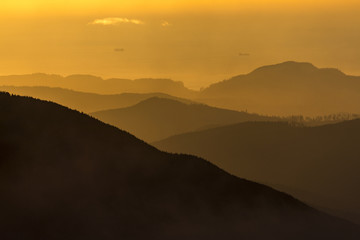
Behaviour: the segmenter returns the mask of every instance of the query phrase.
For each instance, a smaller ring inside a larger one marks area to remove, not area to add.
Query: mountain
[[[125,130],[146,141],[150,142],[159,140],[174,135],[197,130],[234,123],[248,121],[279,121],[280,118],[261,116],[260,115],[222,109],[201,104],[180,102],[172,99],[155,97],[143,101],[131,107],[96,112],[90,114],[100,120]]]
[[[128,239],[291,239],[359,239],[359,227],[329,216],[315,210],[287,195],[260,184],[238,178],[227,173],[204,160],[193,156],[168,154],[160,151],[125,132],[80,113],[56,104],[25,97],[12,96],[6,93],[0,93],[0,148],[1,152],[0,165],[0,188],[1,192],[0,205],[0,235],[2,239]]]
[[[214,84],[203,90],[197,100],[214,106],[240,110],[246,109],[252,112],[281,116],[288,115],[299,115],[299,114],[311,116],[320,115],[325,115],[344,112],[355,113],[360,113],[360,77],[348,76],[336,69],[324,68],[325,69],[318,68],[309,63],[285,62],[284,63],[261,67],[250,73],[245,75],[240,75],[224,81]]]
[[[40,74],[0,76],[0,86],[44,86],[70,89],[83,92],[90,92],[107,95],[125,93],[162,93],[221,108],[243,111],[255,112],[264,115],[280,116],[299,115],[311,116],[328,115],[340,113],[360,114],[360,77],[347,75],[336,69],[328,68],[318,68],[309,63],[288,61],[283,63],[261,67],[248,74],[239,75],[227,80],[213,84],[200,91],[194,91],[186,88],[182,82],[165,79],[139,79],[133,80],[112,78],[105,80],[99,77],[88,75],[72,75],[65,77],[58,75]]]
[[[110,95],[103,95],[92,93],[79,92],[67,89],[58,88],[42,87],[24,87],[4,86],[0,86],[0,91],[5,91],[14,94],[25,96],[29,96],[43,100],[46,100],[58,103],[65,106],[81,111],[89,113],[90,112],[131,106],[149,98],[156,97],[175,99],[182,102],[190,102],[190,101],[165,94],[161,93],[146,93],[142,94],[134,93],[126,93]]]
[[[137,93],[149,93],[160,92],[179,97],[190,98],[195,92],[186,88],[182,82],[170,80],[171,79],[155,79],[151,78],[131,80],[114,78],[105,80],[101,78],[90,75],[72,75],[65,77],[58,75],[54,75],[39,73],[36,74],[20,75],[0,76],[0,85],[7,86],[43,86],[63,88],[71,89],[77,91],[98,93],[101,94]]]
[[[318,68],[309,63],[288,61],[283,63],[261,67],[248,74],[239,75],[227,80],[213,84],[200,91],[194,91],[186,88],[182,82],[165,79],[139,79],[133,80],[113,78],[105,80],[99,77],[88,75],[71,75],[66,77],[39,73],[26,75],[20,75],[0,76],[0,86],[44,86],[70,89],[83,92],[90,92],[107,95],[125,93],[162,93],[221,108],[243,111],[255,112],[264,115],[288,116],[293,115],[317,116],[341,113],[360,114],[360,77],[347,75],[336,69],[328,68]]]
[[[286,123],[252,122],[238,124],[175,136],[156,143],[154,145],[165,151],[193,154],[204,158],[235,175],[274,186],[280,190],[289,192],[296,197],[313,205],[330,211],[360,223],[360,176],[358,172],[360,165],[359,157],[360,153],[359,145],[360,139],[360,120],[353,120],[340,123],[316,127],[297,127]]]

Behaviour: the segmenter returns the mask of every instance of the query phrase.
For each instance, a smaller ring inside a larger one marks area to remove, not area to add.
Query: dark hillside
[[[335,210],[342,216],[351,219],[360,223],[360,219],[355,216],[360,214],[360,193],[359,189],[360,177],[358,170],[360,166],[360,150],[359,146],[360,138],[360,120],[353,120],[339,123],[315,127],[308,127],[296,126],[285,123],[265,122],[248,122],[175,136],[154,144],[161,149],[173,152],[179,152],[197,155],[208,160],[233,174],[252,180],[276,186],[285,186],[278,189],[292,193],[298,198],[314,205]],[[342,214],[347,212],[351,214]]]
[[[0,147],[2,154],[0,164],[0,188],[1,192],[0,207],[0,238],[5,239],[177,239],[265,239],[358,239],[358,231],[356,227],[346,222],[325,215],[310,208],[288,195],[276,191],[268,187],[232,176],[204,160],[186,155],[174,155],[161,152],[139,140],[129,134],[84,115],[52,103],[0,93]]]

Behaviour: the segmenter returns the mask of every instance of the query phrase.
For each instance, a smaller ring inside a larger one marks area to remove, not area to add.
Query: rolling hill
[[[261,67],[248,74],[239,75],[223,81],[212,84],[200,91],[196,91],[186,88],[182,82],[178,82],[168,79],[155,79],[151,78],[131,80],[123,79],[104,79],[89,75],[72,75],[65,77],[58,75],[40,74],[0,76],[0,86],[44,86],[71,89],[77,91],[104,94],[136,93],[140,94],[149,93],[162,93],[225,109],[254,112],[264,115],[281,116],[301,115],[314,117],[315,116],[336,114],[341,113],[360,114],[360,77],[347,75],[337,69],[329,68],[318,68],[310,63],[289,61],[283,63]]]
[[[336,69],[326,68],[318,68],[309,63],[289,62],[261,67],[248,74],[240,75],[224,81],[213,84],[201,92],[197,101],[219,107],[238,110],[242,110],[246,109],[252,112],[263,114],[282,116],[287,115],[304,115],[308,116],[325,115],[336,113],[346,112],[360,114],[360,77],[349,76]]]
[[[190,101],[161,93],[146,93],[142,94],[134,93],[126,93],[110,95],[104,95],[92,93],[80,92],[67,89],[46,87],[28,87],[0,86],[0,91],[3,91],[18,95],[34,97],[43,100],[52,101],[71,108],[88,113],[91,112],[131,106],[149,98],[156,97],[175,99],[182,102],[190,102]]]
[[[180,102],[172,99],[155,97],[143,101],[131,107],[110,110],[91,113],[91,115],[102,121],[123,129],[146,141],[150,142],[162,139],[174,135],[197,130],[235,123],[249,121],[279,121],[281,118],[261,116],[260,115],[222,109],[200,104]]]
[[[137,93],[149,93],[160,92],[179,97],[190,98],[195,92],[186,88],[182,82],[165,79],[146,78],[133,80],[113,78],[104,80],[102,78],[90,75],[72,75],[65,77],[59,75],[49,74],[37,73],[35,74],[0,76],[0,85],[7,86],[42,86],[64,88],[84,92],[89,92],[101,94]]]
[[[0,93],[0,148],[1,152],[0,165],[0,188],[1,192],[0,205],[0,235],[2,239],[177,239],[354,239],[358,239],[359,234],[357,226],[321,213],[301,203],[290,196],[265,186],[232,176],[204,160],[189,155],[177,155],[161,152],[131,135],[94,119],[88,116],[53,103]]]
[[[360,120],[353,120],[340,123],[316,127],[300,127],[292,126],[286,123],[275,123],[267,122],[261,123],[251,122],[238,124],[175,136],[156,143],[154,145],[165,151],[193,154],[204,158],[235,175],[274,186],[281,190],[289,192],[301,200],[330,211],[352,220],[360,223],[360,192],[359,188],[360,178],[358,171],[360,167],[360,151],[359,147],[360,137]]]

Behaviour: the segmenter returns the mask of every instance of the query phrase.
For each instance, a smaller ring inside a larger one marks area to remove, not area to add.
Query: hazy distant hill
[[[154,144],[159,148],[167,151],[193,154],[205,158],[229,172],[245,178],[273,185],[294,194],[298,198],[318,206],[331,209],[344,216],[360,223],[360,150],[359,146],[360,140],[360,120],[355,120],[318,127],[296,127],[283,123],[244,123],[175,136]]]
[[[167,79],[138,79],[134,80],[122,79],[104,79],[89,75],[73,75],[65,77],[58,75],[40,74],[0,76],[0,86],[40,86],[57,87],[71,89],[76,91],[91,92],[102,94],[137,93],[151,93],[158,92],[195,101],[222,108],[244,111],[255,112],[260,114],[281,116],[296,115],[315,116],[342,113],[360,114],[360,77],[346,75],[337,69],[325,68],[318,68],[309,63],[290,62],[261,67],[248,74],[241,75],[213,84],[201,91],[193,91],[185,87],[183,83]]]
[[[336,69],[319,69],[309,63],[286,62],[280,64],[261,67],[250,73],[245,75],[240,75],[224,81],[214,84],[203,90],[198,100],[205,103],[215,106],[242,110],[247,109],[252,112],[274,115],[290,115],[294,114],[313,115],[326,115],[341,112],[360,113],[360,77],[348,76]]]
[[[138,137],[149,142],[159,140],[177,134],[218,126],[234,123],[249,121],[276,121],[280,120],[279,118],[262,116],[255,114],[251,114],[244,112],[240,112],[216,108],[201,104],[189,104],[170,99],[154,97],[143,101],[133,106],[125,108],[91,113],[91,115],[103,121],[128,131]]]
[[[92,93],[79,92],[71,90],[59,88],[41,87],[22,87],[4,86],[0,86],[0,91],[4,91],[19,95],[25,96],[29,96],[43,100],[52,101],[71,108],[81,111],[86,112],[90,112],[110,109],[127,107],[138,103],[146,99],[154,97],[160,97],[164,98],[175,99],[182,102],[191,102],[184,99],[174,97],[166,94],[160,93],[136,94],[138,93],[126,93],[110,95],[103,95]]]
[[[153,78],[131,80],[114,78],[105,80],[99,77],[88,75],[72,75],[65,77],[58,75],[52,75],[39,73],[37,74],[4,76],[0,76],[0,85],[15,86],[42,86],[66,88],[78,91],[98,93],[101,94],[137,93],[147,93],[160,92],[179,97],[183,97],[187,98],[192,97],[195,92],[186,88],[182,82],[178,82],[168,79],[151,79]]]
[[[0,205],[0,239],[173,239],[348,239],[358,239],[358,228],[346,222],[321,214],[289,196],[262,185],[247,181],[228,174],[206,161],[192,156],[167,154],[159,151],[129,134],[84,115],[52,103],[0,93],[0,148],[1,152],[0,165],[0,188],[1,192]]]

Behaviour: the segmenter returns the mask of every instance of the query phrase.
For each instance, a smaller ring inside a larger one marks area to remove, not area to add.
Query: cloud
[[[140,20],[136,19],[120,18],[105,18],[101,19],[97,19],[90,23],[90,24],[99,25],[117,25],[123,23],[130,23],[138,25],[144,24],[144,22]]]
[[[123,48],[115,48],[114,51],[117,52],[122,52],[126,50]]]
[[[172,25],[173,24],[171,24],[167,21],[163,21],[161,24],[161,26],[166,27],[168,27]]]

